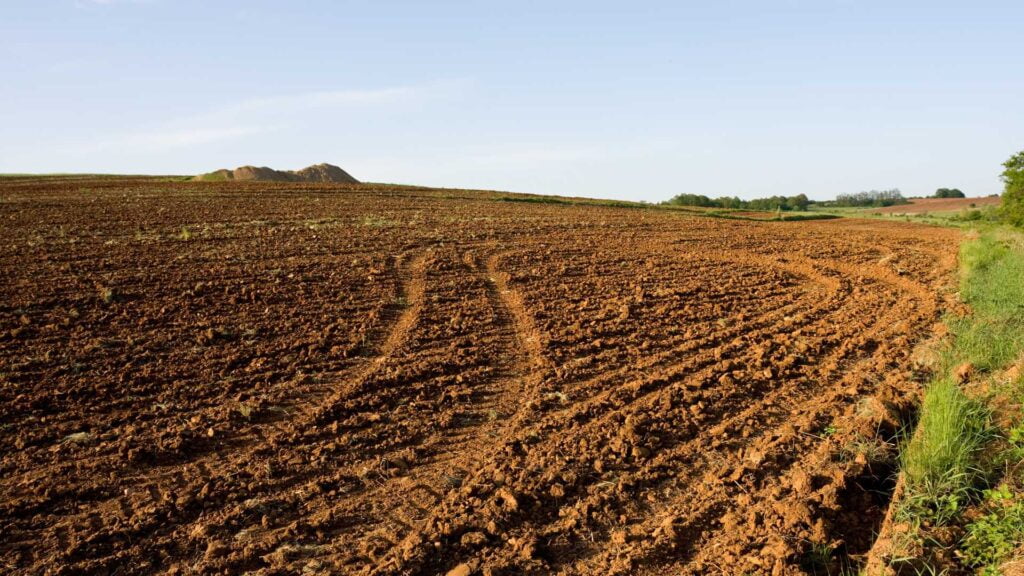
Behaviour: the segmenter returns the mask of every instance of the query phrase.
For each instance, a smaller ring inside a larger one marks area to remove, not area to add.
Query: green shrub
[[[1001,176],[1005,186],[1001,207],[1003,218],[1012,225],[1024,228],[1024,150],[1013,156],[1003,164],[1004,170]]]
[[[985,491],[985,505],[990,511],[967,526],[967,533],[961,545],[961,549],[965,563],[969,566],[996,569],[999,564],[1010,558],[1018,546],[1024,543],[1024,502],[1014,495],[1005,484],[998,489]]]

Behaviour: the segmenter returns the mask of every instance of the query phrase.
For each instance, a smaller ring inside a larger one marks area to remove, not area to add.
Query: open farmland
[[[822,573],[866,552],[886,512],[890,463],[857,445],[888,445],[920,390],[915,349],[932,334],[952,295],[958,232],[877,220],[762,222],[716,219],[660,210],[500,201],[491,193],[356,185],[26,178],[0,180],[0,525],[0,572],[15,573],[507,574]]]

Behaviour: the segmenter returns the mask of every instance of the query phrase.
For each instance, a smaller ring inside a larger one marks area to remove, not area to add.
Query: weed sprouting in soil
[[[801,567],[814,575],[828,576],[833,562],[833,556],[835,552],[832,546],[825,543],[818,543],[812,542],[802,557]]]
[[[849,460],[855,460],[862,459],[870,465],[880,464],[885,465],[894,464],[896,448],[895,443],[876,436],[870,437],[858,434],[855,439],[848,443],[843,449],[843,457]]]
[[[119,299],[119,294],[114,288],[106,286],[99,286],[98,289],[100,300],[105,304],[111,304],[117,302]]]
[[[387,228],[397,226],[399,222],[377,215],[367,215],[362,220],[362,225],[367,227],[380,228]]]
[[[828,543],[818,542],[811,542],[801,559],[801,568],[813,576],[854,576],[858,574],[858,570],[849,559],[844,557],[840,550]]]
[[[256,407],[250,404],[244,402],[240,402],[237,408],[238,413],[246,420],[251,420],[251,419],[256,411]]]

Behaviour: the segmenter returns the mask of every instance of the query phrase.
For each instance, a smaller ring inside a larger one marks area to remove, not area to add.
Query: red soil
[[[998,206],[1002,199],[997,196],[974,198],[930,198],[910,200],[910,204],[872,209],[868,210],[873,213],[896,214],[919,214],[929,212],[952,212],[989,206]]]
[[[885,474],[848,449],[854,439],[893,435],[901,412],[920,387],[911,352],[937,321],[955,262],[957,232],[903,223],[857,220],[769,223],[703,218],[665,211],[497,202],[488,194],[353,186],[106,180],[0,181],[0,443],[0,565],[11,574],[69,573],[454,574],[612,574],[803,573],[813,543],[830,544],[853,558],[867,551],[886,505],[873,482]]]

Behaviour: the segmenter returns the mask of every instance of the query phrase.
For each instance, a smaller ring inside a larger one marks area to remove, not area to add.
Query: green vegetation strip
[[[897,506],[896,519],[912,526],[911,537],[924,553],[924,562],[930,557],[954,558],[966,567],[981,569],[983,573],[998,574],[1002,563],[1024,550],[1024,435],[1021,407],[1024,402],[1024,379],[1020,375],[1024,337],[1024,235],[1004,228],[991,228],[961,246],[961,298],[971,307],[971,314],[946,318],[952,337],[946,348],[942,350],[937,377],[928,385],[921,409],[917,429],[902,451],[902,463],[905,485],[904,497]],[[953,543],[933,537],[938,527],[952,527],[959,536]]]
[[[497,200],[505,202],[569,205],[576,206],[595,206],[621,208],[654,209],[662,208],[662,206],[644,202],[617,200],[596,199],[586,198],[571,198],[558,196],[532,195],[519,194],[517,195],[507,195],[499,196]]]
[[[789,222],[816,220],[826,220],[839,218],[843,217],[835,214],[803,212],[799,213],[787,212],[766,213],[765,217],[748,216],[727,211],[720,211],[715,210],[703,212],[698,214],[706,217],[739,220],[766,222],[791,221]]]

